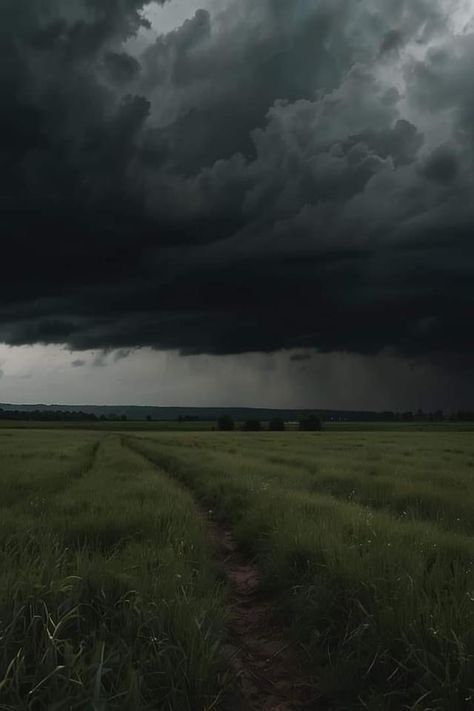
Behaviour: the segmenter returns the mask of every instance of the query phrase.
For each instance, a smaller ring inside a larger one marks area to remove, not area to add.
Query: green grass
[[[197,516],[192,498],[140,456],[125,448],[117,436],[102,438],[82,433],[0,433],[2,501],[0,540],[0,709],[101,709],[212,709],[223,687],[219,649],[223,626],[222,590],[216,580],[203,522]]]
[[[257,556],[266,574],[266,586],[275,593],[296,638],[307,647],[317,688],[330,700],[333,708],[406,709],[457,711],[474,707],[474,553],[473,526],[474,502],[471,494],[474,472],[474,440],[466,433],[332,433],[316,434],[172,436],[158,435],[134,439],[133,446],[175,477],[183,481],[220,516],[233,524],[242,545]]]
[[[333,709],[370,709],[374,711],[462,711],[474,708],[474,502],[472,494],[474,471],[474,441],[471,433],[452,430],[419,432],[409,429],[307,433],[123,432],[0,429],[0,709],[51,710],[167,709],[175,711],[220,708],[231,679],[222,661],[221,645],[225,638],[224,593],[193,496],[231,524],[242,547],[261,564],[265,582],[294,638],[304,647],[315,687]]]
[[[451,432],[455,433],[464,432],[474,432],[474,423],[466,421],[448,421],[432,422],[424,421],[402,422],[360,421],[362,422],[325,422],[324,426],[327,431],[350,432],[365,432],[369,431],[380,432],[404,432],[408,433],[419,432]]]

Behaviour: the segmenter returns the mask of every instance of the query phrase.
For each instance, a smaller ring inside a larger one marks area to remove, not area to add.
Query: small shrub
[[[279,418],[275,418],[270,421],[269,426],[269,431],[285,431],[285,423],[283,419]]]
[[[257,432],[262,430],[262,426],[261,422],[255,419],[251,419],[247,421],[246,421],[243,426],[243,431],[252,432]]]
[[[303,418],[300,422],[299,427],[300,431],[322,431],[322,423],[320,418],[316,414],[312,414]]]
[[[235,429],[235,425],[234,421],[230,416],[226,415],[222,415],[217,421],[218,431],[232,431]]]

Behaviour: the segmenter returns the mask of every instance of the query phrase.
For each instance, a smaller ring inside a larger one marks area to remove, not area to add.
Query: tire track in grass
[[[269,594],[265,594],[262,589],[262,575],[258,566],[239,547],[231,529],[214,518],[211,511],[207,511],[195,501],[197,514],[205,521],[210,539],[220,568],[228,585],[227,611],[228,615],[228,639],[224,649],[226,661],[234,672],[237,680],[238,690],[237,698],[229,701],[224,707],[225,711],[296,711],[300,710],[315,711],[319,708],[314,698],[314,688],[294,644],[290,641],[278,620],[276,605]],[[126,445],[144,458],[162,473],[177,481],[175,477],[164,468],[160,467],[129,440],[124,440]],[[187,491],[191,490],[180,482]]]
[[[277,621],[275,605],[270,596],[263,594],[261,584],[262,576],[258,566],[241,551],[230,529],[211,518],[208,513],[206,518],[210,539],[215,549],[229,587],[228,610],[228,621],[229,641],[226,651],[229,662],[236,674],[240,690],[240,709],[256,711],[295,711],[299,709],[317,709],[312,697],[314,691],[300,661],[296,650]]]
[[[75,469],[71,471],[71,476],[76,479],[81,479],[85,477],[94,467],[98,457],[99,450],[105,438],[104,436],[103,436],[93,443],[87,456],[86,462]]]

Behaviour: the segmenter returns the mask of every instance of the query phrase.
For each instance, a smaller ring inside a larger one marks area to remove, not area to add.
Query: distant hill
[[[142,421],[150,418],[157,421],[174,421],[181,419],[197,419],[203,421],[213,421],[223,414],[229,415],[236,421],[240,422],[252,419],[267,421],[277,417],[289,421],[297,420],[309,412],[318,412],[325,420],[344,421],[369,421],[375,419],[380,419],[380,413],[361,411],[290,409],[247,408],[219,407],[169,407],[120,405],[114,406],[81,405],[7,404],[0,404],[0,409],[10,411],[73,412],[80,412],[108,418],[125,416],[130,420]]]

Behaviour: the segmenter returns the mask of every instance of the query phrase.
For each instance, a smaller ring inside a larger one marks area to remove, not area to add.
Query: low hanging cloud
[[[84,367],[87,363],[87,361],[83,359],[74,359],[71,363],[72,367],[75,368],[80,368]]]
[[[390,350],[406,356],[422,356],[450,364],[469,361],[474,345],[472,331],[474,259],[473,225],[474,30],[468,13],[455,15],[448,0],[361,0],[229,1],[221,12],[200,9],[175,31],[160,35],[135,57],[126,42],[146,24],[143,0],[77,0],[73,3],[3,0],[0,21],[9,31],[1,44],[0,83],[2,88],[0,197],[4,268],[0,285],[0,340],[10,344],[64,343],[75,349],[130,349],[147,346],[190,353],[236,353],[290,348],[370,354]]]
[[[309,361],[312,357],[312,353],[296,353],[290,356],[290,362],[300,363]]]

